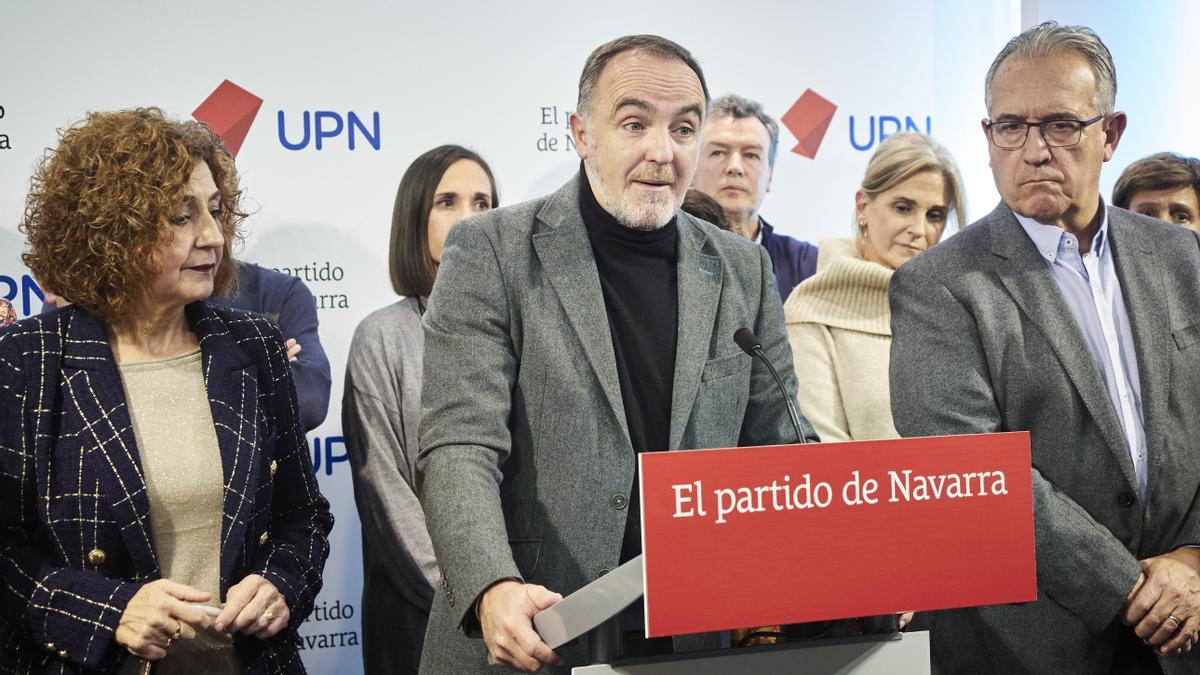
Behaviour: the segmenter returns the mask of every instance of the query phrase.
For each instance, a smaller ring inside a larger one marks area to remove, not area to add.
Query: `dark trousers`
[[[1163,672],[1152,648],[1144,644],[1134,633],[1132,628],[1122,627],[1120,631],[1110,671],[1111,675],[1162,675]]]
[[[365,587],[362,600],[362,656],[365,675],[414,675],[418,673],[428,617],[429,608],[416,607],[403,596],[383,584],[373,584],[368,591]]]

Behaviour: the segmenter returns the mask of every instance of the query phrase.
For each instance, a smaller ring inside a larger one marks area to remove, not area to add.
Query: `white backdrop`
[[[1129,135],[1103,177],[1105,194],[1128,161],[1166,148],[1200,155],[1200,135],[1193,119],[1200,60],[1188,32],[1200,23],[1200,9],[1185,0],[1146,7],[1070,0],[997,0],[989,4],[948,0],[736,3],[701,0],[691,3],[498,3],[481,0],[429,3],[340,2],[243,3],[224,0],[192,3],[24,1],[6,6],[0,49],[0,295],[13,300],[21,315],[37,311],[41,299],[18,258],[24,243],[17,230],[32,164],[56,139],[56,131],[91,111],[153,105],[185,118],[225,79],[264,100],[237,158],[254,215],[247,223],[250,236],[240,258],[301,275],[318,297],[322,339],[335,372],[330,416],[310,437],[322,489],[330,497],[337,520],[319,609],[304,627],[306,661],[313,673],[350,673],[359,669],[360,540],[340,426],[340,403],[346,351],[356,322],[374,309],[394,301],[387,278],[386,247],[394,191],[408,163],[427,148],[453,141],[476,149],[492,164],[505,205],[555,190],[576,170],[577,159],[566,146],[565,115],[573,106],[577,76],[590,49],[617,35],[651,31],[689,47],[702,63],[714,96],[732,91],[758,100],[778,119],[809,88],[838,106],[814,160],[791,152],[797,139],[784,128],[771,192],[762,212],[783,233],[814,241],[850,233],[852,195],[878,135],[910,121],[948,146],[962,166],[971,219],[990,211],[997,199],[978,122],[983,116],[982,78],[996,51],[1023,26],[1045,18],[1094,25],[1115,53],[1120,85],[1117,106],[1130,112]],[[356,115],[379,142],[357,133],[352,151],[347,130],[293,151],[280,138],[280,119],[289,145],[303,138],[304,116],[321,112],[326,130]],[[539,151],[542,136],[558,139],[555,150]]]

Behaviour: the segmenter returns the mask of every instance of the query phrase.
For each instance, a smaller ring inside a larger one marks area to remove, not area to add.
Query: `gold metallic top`
[[[119,366],[149,500],[151,536],[162,577],[212,593],[211,605],[220,601],[220,562],[223,509],[223,481],[222,461],[203,375],[201,350],[166,359]],[[181,640],[171,644],[166,657],[155,665],[154,673],[240,673],[231,638],[211,631],[199,631],[196,640]]]

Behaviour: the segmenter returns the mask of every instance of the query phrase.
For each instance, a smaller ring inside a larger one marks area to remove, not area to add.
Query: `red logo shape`
[[[782,122],[796,138],[798,143],[791,151],[811,159],[815,157],[834,114],[838,106],[808,88],[782,118]]]
[[[226,79],[208,96],[192,114],[195,119],[207,125],[220,136],[227,149],[235,159],[264,100]]]

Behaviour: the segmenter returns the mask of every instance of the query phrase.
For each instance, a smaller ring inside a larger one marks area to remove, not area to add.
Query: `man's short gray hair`
[[[713,101],[711,114],[711,118],[729,116],[735,119],[754,118],[761,122],[768,132],[770,140],[768,151],[768,158],[769,166],[773,166],[776,158],[779,138],[779,125],[774,119],[765,113],[760,103],[734,94],[727,94]]]
[[[1010,40],[996,57],[988,71],[985,81],[985,104],[990,116],[992,112],[992,80],[1002,64],[1008,57],[1031,58],[1064,51],[1076,53],[1084,58],[1093,71],[1096,83],[1096,90],[1093,102],[1099,114],[1108,115],[1114,111],[1117,87],[1115,67],[1110,51],[1095,32],[1085,26],[1061,26],[1053,21],[1047,21],[1025,31]]]
[[[697,75],[703,91],[706,110],[710,100],[709,91],[701,68],[698,62],[687,49],[668,39],[655,35],[630,35],[615,39],[598,47],[591,53],[586,61],[579,80],[576,110],[579,115],[586,115],[590,110],[591,98],[596,85],[604,68],[611,59],[625,51],[640,50],[663,59],[679,59]]]

